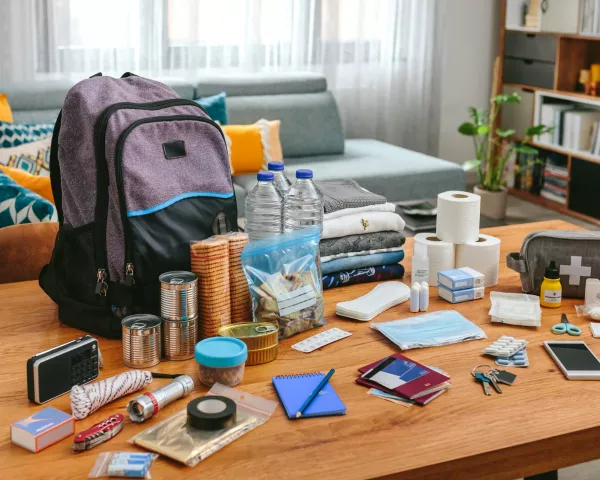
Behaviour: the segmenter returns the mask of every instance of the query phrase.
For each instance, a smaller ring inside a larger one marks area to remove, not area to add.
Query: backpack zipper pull
[[[125,275],[125,285],[128,286],[132,286],[135,284],[134,275],[134,266],[131,262],[126,264]]]
[[[97,281],[95,291],[96,295],[105,296],[107,295],[107,292],[108,286],[106,282],[106,273],[105,269],[98,269],[97,272]]]

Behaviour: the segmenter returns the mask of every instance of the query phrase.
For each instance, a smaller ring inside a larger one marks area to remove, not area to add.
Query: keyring
[[[481,367],[486,367],[491,371],[495,369],[491,366],[487,364],[480,364],[473,368],[472,372],[471,373],[474,378],[476,373],[477,373],[476,370]]]

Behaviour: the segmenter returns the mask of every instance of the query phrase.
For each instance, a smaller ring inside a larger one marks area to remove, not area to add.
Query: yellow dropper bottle
[[[561,306],[562,294],[562,287],[560,281],[559,269],[556,266],[555,262],[551,261],[545,271],[544,279],[541,285],[540,298],[540,305],[551,308],[557,308]]]

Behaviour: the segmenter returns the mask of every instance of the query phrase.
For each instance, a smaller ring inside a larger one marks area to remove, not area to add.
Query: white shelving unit
[[[523,8],[524,0],[507,0],[506,5],[506,10],[505,25],[507,30],[511,30],[527,32],[537,32],[541,31],[541,20],[539,28],[527,28],[522,25],[523,15]],[[541,7],[538,13],[538,17],[541,17]]]

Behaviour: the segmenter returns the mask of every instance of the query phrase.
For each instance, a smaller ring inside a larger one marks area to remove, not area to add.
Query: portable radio
[[[94,380],[98,377],[98,371],[100,364],[98,342],[95,338],[87,335],[75,340],[34,355],[27,362],[27,384],[29,401],[42,404],[70,391],[74,385],[81,385]]]

